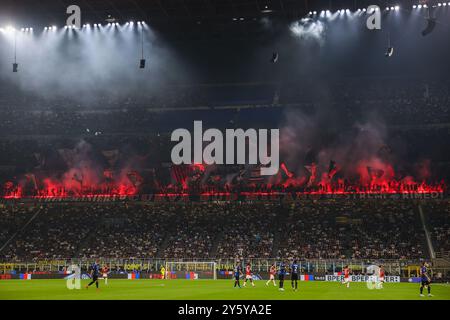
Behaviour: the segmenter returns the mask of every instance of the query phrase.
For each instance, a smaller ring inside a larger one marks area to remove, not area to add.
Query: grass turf
[[[272,285],[267,287],[264,281],[255,281],[256,287],[247,286],[241,289],[233,288],[233,281],[229,280],[152,280],[148,279],[132,280],[120,279],[109,279],[107,285],[100,279],[100,290],[96,291],[95,284],[88,289],[83,288],[89,280],[82,280],[82,288],[78,290],[71,290],[67,289],[65,280],[0,280],[0,300],[18,299],[23,300],[33,299],[76,300],[94,300],[113,299],[117,300],[136,299],[159,300],[157,299],[172,300],[250,300],[254,299],[269,300],[288,300],[292,299],[301,300],[344,300],[348,299],[365,300],[450,300],[450,284],[432,284],[432,291],[433,297],[427,297],[424,289],[425,297],[419,297],[419,284],[403,283],[386,283],[383,289],[377,290],[369,290],[365,283],[351,283],[350,289],[336,282],[299,282],[299,290],[295,293],[290,286],[290,282],[285,282],[285,291],[282,292]]]

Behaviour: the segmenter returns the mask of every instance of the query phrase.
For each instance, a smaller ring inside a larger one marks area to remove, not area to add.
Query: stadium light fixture
[[[400,8],[400,5],[399,7],[398,5],[394,7],[397,12]]]
[[[422,5],[420,3],[418,6],[418,9],[421,9],[422,7]]]
[[[418,7],[415,5],[413,5],[412,8],[415,9]]]

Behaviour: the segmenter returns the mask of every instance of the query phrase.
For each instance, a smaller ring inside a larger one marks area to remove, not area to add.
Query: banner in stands
[[[350,281],[353,282],[367,282],[370,280],[370,276],[366,275],[351,275],[350,277]],[[332,282],[341,282],[345,279],[343,275],[325,275],[325,281]],[[385,276],[385,282],[400,282],[400,277],[398,276]]]
[[[249,202],[256,201],[282,201],[291,202],[309,199],[330,199],[339,198],[356,200],[375,199],[392,199],[396,200],[403,199],[443,199],[445,195],[441,192],[390,194],[355,193],[341,194],[308,193],[296,192],[289,193],[275,192],[271,193],[257,192],[241,192],[243,193],[195,194],[190,194],[186,193],[178,194],[151,194],[129,195],[99,195],[56,197],[26,197],[17,199],[13,198],[1,198],[0,201],[5,203],[12,202],[27,202],[27,201],[47,203],[68,202],[94,202],[98,203],[105,202],[122,202],[131,201],[154,202],[166,202],[181,203],[185,202],[228,201],[245,201]]]
[[[73,275],[69,275],[62,273],[48,273],[44,274],[26,273],[19,273],[15,274],[6,274],[0,275],[0,280],[15,280],[19,279],[21,280],[52,279],[68,279],[74,276]],[[127,274],[110,274],[107,278],[114,279],[127,279]],[[90,275],[83,273],[80,277],[84,280],[91,279]]]

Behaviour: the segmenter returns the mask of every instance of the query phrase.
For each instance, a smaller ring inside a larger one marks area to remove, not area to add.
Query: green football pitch
[[[250,286],[240,289],[234,288],[232,280],[143,280],[109,279],[107,286],[101,279],[99,291],[93,285],[88,289],[83,288],[89,280],[82,280],[82,288],[71,290],[67,289],[65,280],[4,280],[0,281],[0,300],[15,299],[99,300],[110,299],[186,300],[250,300],[254,299],[269,300],[343,300],[347,299],[380,300],[450,300],[450,284],[432,284],[432,291],[433,297],[419,297],[419,284],[403,283],[386,283],[383,289],[375,290],[369,290],[365,283],[354,283],[348,288],[336,282],[299,282],[299,290],[295,293],[290,286],[290,282],[285,283],[285,291],[280,291],[272,285],[266,286],[264,281],[255,281],[255,287]]]

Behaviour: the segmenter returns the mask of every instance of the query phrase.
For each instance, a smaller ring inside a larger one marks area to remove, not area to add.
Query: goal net
[[[216,280],[217,278],[216,262],[183,262],[171,261],[166,263],[165,270],[166,268],[166,279],[188,279],[192,280],[201,279],[212,279]]]

